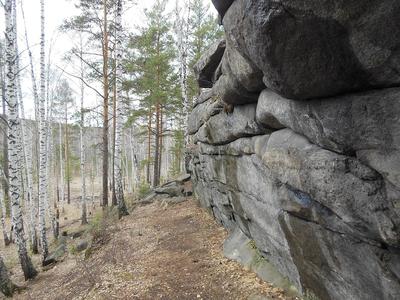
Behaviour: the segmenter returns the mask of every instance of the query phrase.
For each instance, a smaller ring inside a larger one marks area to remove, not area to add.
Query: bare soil
[[[27,289],[15,296],[15,299],[219,299],[290,299],[281,290],[261,281],[254,273],[245,270],[237,263],[223,257],[222,248],[223,242],[227,235],[226,231],[216,223],[210,215],[198,206],[194,200],[190,199],[180,204],[164,206],[161,202],[135,208],[130,216],[107,226],[103,245],[97,247],[89,257],[85,259],[83,254],[68,254],[64,260],[48,271],[40,272],[37,278],[25,284]]]

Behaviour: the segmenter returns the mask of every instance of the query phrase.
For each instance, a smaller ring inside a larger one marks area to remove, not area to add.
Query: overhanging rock
[[[226,48],[223,55],[214,61],[209,76],[213,87],[201,94],[187,126],[195,144],[191,146],[191,170],[195,196],[231,234],[231,239],[227,241],[226,254],[246,264],[246,259],[234,256],[232,250],[243,249],[243,241],[251,240],[260,255],[269,262],[303,294],[329,300],[355,299],[388,300],[400,299],[400,88],[400,19],[400,2],[394,0],[340,1],[237,0],[213,2],[230,4],[220,8],[226,35]]]

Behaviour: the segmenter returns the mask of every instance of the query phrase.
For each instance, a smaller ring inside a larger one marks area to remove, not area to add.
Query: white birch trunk
[[[64,175],[65,177],[64,168],[63,151],[62,147],[63,141],[62,128],[62,124],[63,123],[59,122],[59,152],[60,172],[60,194],[61,210],[64,214],[65,196],[65,186]]]
[[[28,32],[27,32],[25,16],[23,6],[21,1],[21,10],[24,23],[25,40],[26,46],[28,52],[30,68],[30,73],[32,84],[34,100],[35,118],[36,121],[39,121],[39,97],[34,69],[33,58],[32,52],[30,48],[28,37]]]
[[[81,112],[80,127],[80,157],[81,179],[81,206],[82,210],[81,221],[82,224],[87,224],[87,216],[86,193],[86,188],[85,165],[85,151],[84,131],[85,121],[84,98],[84,93],[83,72],[83,62],[81,58],[81,76],[82,80],[81,79],[80,94],[80,108]],[[83,56],[82,41],[82,36],[80,36],[80,49],[81,53],[80,54],[82,59]]]
[[[7,80],[6,89],[6,99],[8,103],[8,116],[9,124],[8,139],[9,173],[10,199],[12,207],[12,222],[14,226],[15,237],[18,248],[19,259],[26,279],[32,278],[36,276],[37,272],[34,268],[26,248],[26,244],[24,232],[22,213],[20,204],[21,192],[21,173],[18,168],[20,165],[21,138],[19,132],[20,120],[18,114],[18,102],[16,96],[16,63],[17,57],[15,44],[17,37],[16,38],[15,24],[12,19],[13,13],[13,9],[15,9],[15,0],[6,0],[4,9],[5,13],[6,27],[5,33],[6,37],[6,76]]]
[[[55,98],[51,97],[49,106],[48,107],[48,114],[46,124],[47,124],[46,143],[46,164],[45,168],[46,176],[46,182],[47,184],[45,196],[45,206],[47,210],[49,218],[50,217],[53,236],[56,240],[58,237],[58,233],[59,225],[54,210],[53,210],[55,206],[52,204],[49,198],[50,174],[51,164],[52,146],[53,145],[52,141],[52,137],[53,113],[53,104]]]
[[[8,246],[10,244],[10,240],[8,235],[5,221],[6,211],[6,209],[4,197],[4,191],[1,191],[0,194],[0,204],[1,212],[0,216],[1,220],[1,224],[3,233],[3,239],[5,246]],[[2,171],[1,172],[1,177],[5,176],[4,175]]]
[[[186,19],[179,16],[181,15],[179,5],[179,0],[176,3],[176,11],[177,19],[175,25],[175,30],[177,37],[178,58],[179,62],[179,66],[180,74],[179,73],[180,81],[181,95],[183,104],[184,116],[183,128],[185,137],[185,147],[189,142],[189,136],[187,130],[187,126],[190,110],[189,98],[188,93],[188,62],[187,62],[189,42],[189,35],[190,17],[191,9],[190,2],[187,2],[185,6],[186,10],[185,13],[187,13]]]
[[[42,255],[42,262],[44,263],[46,258],[48,255],[48,245],[46,233],[45,212],[45,208],[47,189],[47,185],[46,166],[47,162],[46,147],[46,121],[45,104],[46,100],[45,93],[46,86],[45,81],[45,31],[44,0],[40,0],[41,12],[41,29],[40,52],[40,88],[39,111],[39,223],[40,239]]]
[[[21,125],[21,130],[23,143],[22,143],[24,163],[25,165],[25,173],[26,185],[24,186],[26,194],[25,202],[27,215],[29,216],[29,232],[30,238],[31,248],[34,253],[37,253],[37,242],[36,219],[36,207],[34,198],[33,187],[32,152],[33,152],[32,141],[31,137],[28,133],[24,123],[22,120]],[[21,96],[19,102],[22,119],[25,120],[24,105],[22,97]],[[19,92],[20,96],[22,94]]]
[[[116,121],[115,153],[114,173],[115,179],[115,185],[119,216],[121,217],[129,214],[124,200],[123,183],[123,174],[122,163],[123,159],[122,150],[122,145],[124,114],[124,110],[126,109],[122,100],[122,70],[121,66],[122,56],[122,0],[117,0],[116,30],[116,75],[117,97],[113,100],[117,102],[117,108],[115,113]]]
[[[31,135],[29,135],[25,126],[24,121],[20,122],[21,127],[20,127],[22,138],[22,157],[21,162],[23,161],[25,165],[23,176],[24,180],[25,204],[25,210],[27,217],[29,215],[28,228],[30,239],[31,248],[34,254],[38,252],[37,245],[36,220],[36,210],[34,198],[33,193],[33,184],[32,155],[33,150],[32,143]],[[19,58],[17,58],[16,63],[16,67],[18,74],[16,80],[18,100],[18,104],[20,109],[22,119],[25,119],[24,103],[22,95],[21,85],[20,78],[19,62]],[[15,44],[16,53],[18,53],[18,45],[17,40]],[[13,11],[14,19],[16,19],[16,10]],[[17,24],[14,24],[15,30],[17,30]]]

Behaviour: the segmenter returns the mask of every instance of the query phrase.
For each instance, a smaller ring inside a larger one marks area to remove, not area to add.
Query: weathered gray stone
[[[88,241],[84,240],[81,240],[77,242],[76,247],[76,251],[78,252],[82,252],[82,251],[87,249],[89,244]]]
[[[189,174],[182,174],[178,176],[175,180],[177,183],[184,184],[186,182],[190,181],[191,177],[191,175]]]
[[[357,156],[362,161],[381,173],[385,178],[400,188],[400,89],[395,88],[350,95],[326,99],[315,100],[304,102],[286,99],[266,89],[261,93],[257,107],[257,121],[271,128],[279,128],[288,127],[305,136],[314,143],[322,147],[333,151]]]
[[[368,238],[375,240],[380,240],[395,246],[400,246],[399,216],[393,214],[393,204],[387,200],[383,180],[377,172],[360,163],[357,159],[334,153],[314,145],[303,137],[288,129],[284,129],[273,133],[269,139],[266,151],[262,158],[264,163],[278,180],[289,185],[295,189],[304,193],[296,198],[305,201],[309,201],[305,195],[307,194],[316,201],[329,209],[348,225],[358,230]]]
[[[235,75],[231,68],[230,62],[228,60],[228,56],[224,55],[222,59],[221,75],[219,76],[217,81],[216,81],[213,89],[215,94],[224,102],[237,105],[257,102],[259,91],[250,91],[246,89],[240,81]],[[239,79],[245,81],[245,77],[250,82],[252,73],[246,73]],[[239,62],[237,68],[241,67],[245,68],[249,66],[245,64],[244,65]],[[263,88],[261,86],[260,90]],[[235,66],[234,64],[231,66]]]
[[[244,154],[249,155],[255,153],[255,144],[258,136],[254,136],[256,137],[241,138],[234,141],[226,145],[214,146],[208,144],[200,143],[199,152],[203,154],[214,155],[224,155],[239,156]]]
[[[210,119],[211,116],[218,114],[223,110],[223,102],[217,99],[209,99],[209,100],[199,104],[195,107],[193,109],[189,117],[188,124],[187,123],[188,129],[188,133],[192,135],[196,133],[203,124]]]
[[[256,113],[256,104],[244,105],[236,106],[232,114],[223,112],[217,115],[210,117],[208,121],[203,124],[194,136],[194,140],[197,141],[209,144],[225,144],[235,140],[241,137],[260,135],[269,132],[265,127],[257,123],[255,119]]]
[[[194,108],[198,105],[210,99],[214,96],[214,92],[212,88],[202,88],[201,91],[200,95],[194,99],[193,108]]]
[[[226,50],[224,55],[230,71],[233,75],[243,87],[246,91],[260,93],[265,87],[265,86],[262,80],[263,74],[261,70],[255,66],[252,62],[241,55],[239,51],[232,46],[227,42]]]
[[[211,88],[214,84],[213,80],[214,74],[223,56],[225,49],[225,40],[221,40],[214,43],[203,55],[197,63],[193,67],[198,83],[201,88]]]
[[[225,256],[230,259],[238,262],[247,268],[253,271],[262,279],[272,284],[277,287],[281,288],[285,291],[287,295],[292,297],[299,296],[296,288],[285,278],[277,271],[275,267],[264,258],[255,246],[253,241],[249,238],[238,228],[236,228],[225,241],[223,247],[223,251]]]
[[[399,292],[400,256],[397,250],[386,243],[394,243],[389,234],[392,228],[386,222],[388,209],[384,199],[379,195],[384,186],[374,185],[380,181],[378,174],[350,158],[320,148],[289,130],[284,130],[271,135],[240,139],[223,146],[200,145],[196,153],[197,158],[193,167],[193,178],[195,186],[195,192],[204,207],[208,207],[217,219],[227,228],[232,231],[238,228],[253,240],[262,254],[302,292],[312,293],[323,299],[396,299]],[[240,149],[247,142],[249,148],[258,148],[257,154],[241,152],[239,156],[230,152]],[[259,157],[274,157],[270,164]],[[348,165],[345,169],[341,160],[345,157]],[[370,294],[378,298],[367,298]],[[382,263],[382,257],[389,259]],[[300,184],[305,191],[298,189]],[[370,196],[367,191],[374,191]],[[297,221],[302,225],[295,225]],[[369,287],[362,289],[364,285]]]
[[[361,2],[357,0],[341,1],[304,1],[282,0],[275,1],[245,0],[235,0],[226,12],[223,21],[226,34],[245,58],[249,59],[263,71],[265,83],[267,87],[288,98],[297,99],[307,99],[331,96],[347,92],[394,86],[400,85],[400,20],[398,16],[400,12],[400,3],[396,0],[370,0]]]
[[[226,35],[226,48],[223,54],[210,65],[203,80],[213,89],[203,94],[189,120],[189,126],[195,146],[191,147],[191,167],[194,195],[232,235],[226,243],[225,253],[246,265],[250,259],[243,241],[253,240],[261,256],[270,262],[304,294],[328,300],[354,299],[391,300],[400,298],[400,90],[400,2],[395,0],[338,1],[288,0],[240,0],[232,1],[214,0],[214,4],[221,15]],[[212,49],[203,61],[204,66],[211,62]],[[222,101],[232,105],[222,106]]]
[[[154,189],[155,193],[158,194],[164,194],[168,196],[169,197],[175,197],[182,196],[183,194],[183,186],[180,185],[175,182],[171,182],[166,184],[161,187]]]
[[[397,249],[376,247],[359,241],[341,233],[327,230],[317,224],[293,216],[284,212],[279,219],[289,245],[292,257],[298,269],[304,292],[310,291],[320,299],[398,299],[400,295],[399,273],[400,257]]]
[[[43,265],[44,267],[52,264],[57,262],[58,261],[62,260],[62,259],[66,253],[67,249],[67,237],[63,236],[61,236],[58,241],[58,245],[46,258],[43,262]]]

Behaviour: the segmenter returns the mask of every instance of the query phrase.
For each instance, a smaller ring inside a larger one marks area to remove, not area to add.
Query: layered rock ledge
[[[400,299],[400,90],[399,86],[400,36],[400,4],[395,1],[307,1],[215,0],[214,4],[219,10],[226,34],[226,43],[220,42],[202,57],[198,65],[199,83],[208,88],[199,96],[189,120],[188,129],[193,141],[191,167],[195,195],[223,226],[237,235],[238,230],[254,242],[262,255],[303,294],[312,294],[321,299]]]

